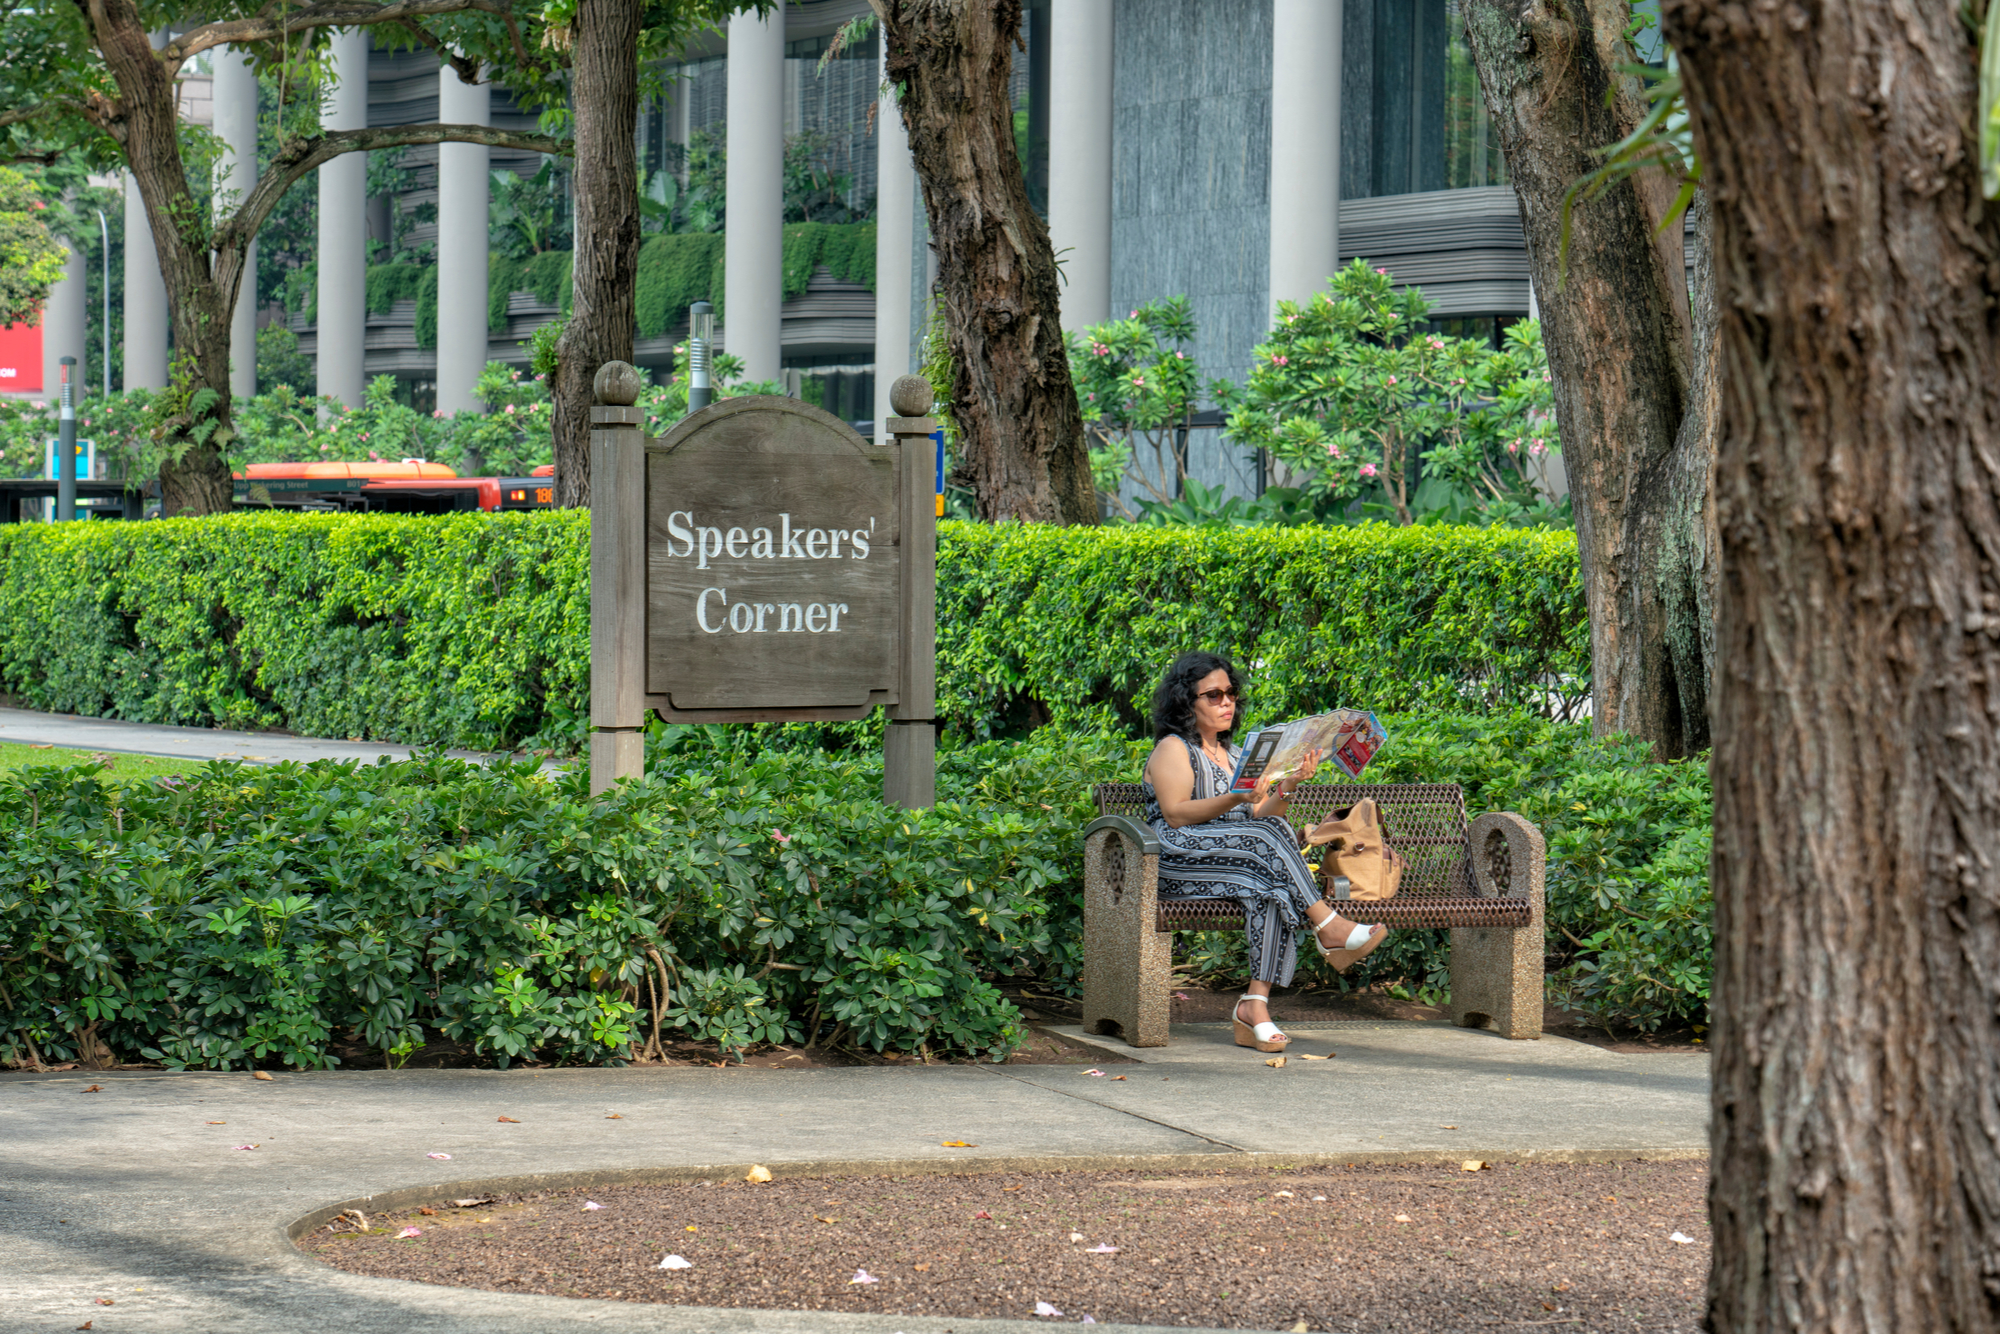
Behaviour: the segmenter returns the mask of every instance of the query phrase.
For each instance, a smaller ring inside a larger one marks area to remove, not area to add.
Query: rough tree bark
[[[577,7],[573,51],[575,88],[589,88],[592,95],[575,99],[574,158],[576,214],[573,307],[558,345],[558,364],[552,386],[557,505],[586,507],[590,502],[589,438],[593,380],[599,367],[610,360],[632,361],[636,325],[635,286],[640,238],[639,193],[635,144],[642,0],[593,0]]]
[[[1955,4],[1865,0],[1778,5],[1666,0],[1663,20],[1681,60],[1697,144],[1714,202],[1720,324],[1719,595],[1715,777],[1711,1330],[1990,1331],[2000,1327],[2000,587],[2000,220],[1979,195],[1976,39]]]
[[[1060,326],[1058,277],[1047,228],[1031,206],[1016,152],[1008,81],[1022,17],[1021,0],[870,0],[887,35],[886,77],[897,86],[939,262],[939,287],[955,371],[950,410],[959,429],[961,469],[968,474],[981,517],[1093,525],[1099,519],[1082,424]]]
[[[221,452],[233,438],[229,377],[229,316],[246,275],[247,246],[286,188],[325,161],[343,152],[454,140],[518,147],[541,152],[567,152],[564,140],[477,127],[432,125],[328,133],[288,142],[232,214],[214,226],[189,191],[178,139],[178,104],[174,73],[188,56],[233,40],[269,40],[310,27],[405,19],[484,5],[478,0],[414,0],[363,11],[349,5],[321,6],[204,26],[155,51],[133,0],[76,0],[119,95],[114,99],[99,96],[79,107],[49,107],[46,114],[76,113],[118,141],[144,201],[167,292],[176,365],[169,400],[176,409],[164,422],[172,453],[161,467],[163,515],[220,513],[231,508],[233,485]]]
[[[1597,151],[1625,137],[1646,114],[1642,90],[1619,66],[1633,59],[1622,35],[1630,21],[1629,0],[1470,0],[1465,9],[1469,43],[1517,194],[1553,379],[1565,468],[1569,476],[1592,639],[1594,728],[1640,735],[1665,759],[1706,747],[1712,574],[1707,498],[1714,443],[1695,354],[1708,348],[1713,306],[1689,304],[1681,228],[1656,231],[1678,186],[1656,167],[1647,169],[1574,206],[1566,273],[1560,243],[1564,199],[1573,184],[1601,164]]]

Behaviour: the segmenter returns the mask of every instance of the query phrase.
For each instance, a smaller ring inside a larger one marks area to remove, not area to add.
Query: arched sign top
[[[748,395],[724,399],[681,420],[664,436],[651,443],[650,448],[667,452],[719,450],[756,454],[849,453],[866,456],[881,455],[881,449],[859,435],[845,422],[820,408],[789,397],[773,395]]]

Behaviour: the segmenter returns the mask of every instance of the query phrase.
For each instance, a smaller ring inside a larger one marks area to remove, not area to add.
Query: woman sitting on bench
[[[1275,784],[1260,780],[1253,794],[1228,791],[1241,748],[1229,746],[1243,687],[1232,663],[1217,654],[1198,651],[1184,654],[1171,665],[1154,696],[1151,715],[1157,744],[1145,767],[1146,818],[1160,839],[1158,898],[1232,898],[1242,903],[1252,980],[1233,1013],[1236,1043],[1266,1052],[1282,1051],[1290,1039],[1271,1021],[1267,1003],[1272,985],[1289,985],[1295,970],[1298,937],[1309,923],[1320,954],[1341,973],[1376,949],[1388,935],[1386,926],[1362,926],[1333,913],[1298,849],[1297,836],[1285,817],[1291,791],[1311,777],[1320,756],[1308,754],[1306,767]]]

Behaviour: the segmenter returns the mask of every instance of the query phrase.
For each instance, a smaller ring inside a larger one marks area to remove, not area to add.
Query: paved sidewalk
[[[201,760],[230,759],[253,763],[325,760],[359,760],[368,764],[379,758],[406,759],[414,752],[412,747],[387,743],[357,742],[262,733],[160,725],[0,708],[0,743],[53,744],[65,748]],[[447,755],[480,763],[493,758],[485,752],[451,750]]]
[[[1293,1057],[1281,1071],[1229,1043],[1225,1026],[1180,1026],[1171,1046],[1098,1067],[1052,1066],[750,1070],[670,1069],[314,1073],[257,1081],[244,1074],[138,1072],[0,1076],[0,1304],[8,1331],[197,1331],[365,1331],[382,1334],[516,1334],[580,1325],[611,1331],[964,1334],[1019,1330],[1031,1323],[687,1308],[495,1294],[361,1277],[327,1268],[292,1249],[287,1228],[364,1199],[381,1209],[498,1188],[739,1174],[753,1161],[790,1173],[1124,1166],[1153,1171],[1406,1159],[1694,1158],[1706,1153],[1707,1056],[1617,1054],[1556,1038],[1517,1044],[1486,1034],[1421,1024],[1294,1025]],[[971,1140],[977,1151],[943,1149],[942,1140]],[[1300,1061],[1333,1048],[1337,1060]]]

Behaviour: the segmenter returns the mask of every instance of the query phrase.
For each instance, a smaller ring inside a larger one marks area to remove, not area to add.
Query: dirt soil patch
[[[909,1316],[990,1317],[1294,1330],[1423,1332],[1534,1326],[1588,1330],[1696,1330],[1710,1255],[1704,1162],[1612,1164],[1405,1165],[1226,1174],[1050,1173],[710,1181],[511,1196],[367,1218],[365,1234],[350,1221],[302,1240],[304,1251],[352,1273],[498,1291],[718,1307],[869,1312]],[[688,1267],[660,1268],[673,1255]]]

